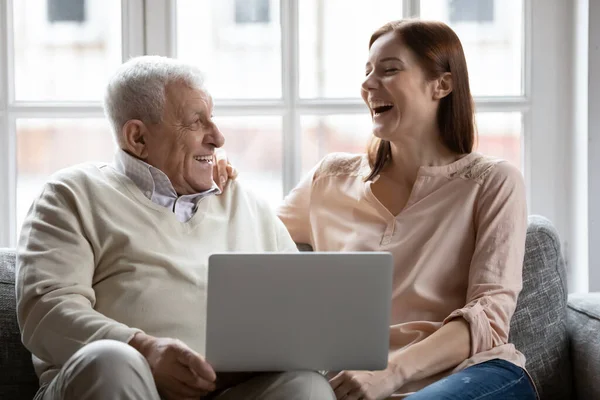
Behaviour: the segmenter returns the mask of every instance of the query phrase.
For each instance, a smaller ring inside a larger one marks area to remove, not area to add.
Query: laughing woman
[[[333,154],[325,157],[286,198],[278,212],[296,243],[310,243],[316,251],[390,251],[395,263],[390,334],[389,366],[385,371],[342,371],[330,380],[338,400],[383,399],[392,396],[406,396],[410,399],[536,399],[535,389],[524,368],[525,358],[508,340],[510,323],[521,288],[527,217],[524,183],[520,171],[506,162],[473,152],[475,141],[474,110],[465,58],[461,44],[455,33],[444,23],[413,20],[387,23],[372,35],[361,95],[371,112],[374,136],[367,154]]]

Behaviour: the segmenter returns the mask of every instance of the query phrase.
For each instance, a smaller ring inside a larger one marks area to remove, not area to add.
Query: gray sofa
[[[519,299],[517,309],[512,321],[510,339],[527,357],[527,367],[537,386],[542,400],[585,399],[600,399],[600,294],[592,294],[567,296],[565,267],[561,253],[558,235],[548,220],[533,215],[529,220],[524,268],[524,287]],[[32,367],[30,355],[21,343],[16,319],[14,289],[15,255],[14,250],[0,249],[0,399],[21,400],[32,399],[37,389],[37,380]]]

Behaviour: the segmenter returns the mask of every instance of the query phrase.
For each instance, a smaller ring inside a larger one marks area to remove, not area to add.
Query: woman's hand
[[[343,371],[329,381],[338,400],[378,400],[385,399],[394,393],[403,384],[401,376],[397,373],[394,373],[392,368],[388,367],[386,370],[378,371]]]
[[[216,183],[221,191],[223,191],[223,189],[228,180],[233,180],[237,178],[238,174],[237,170],[231,165],[228,159],[225,151],[221,149],[216,149],[213,158],[213,178]]]

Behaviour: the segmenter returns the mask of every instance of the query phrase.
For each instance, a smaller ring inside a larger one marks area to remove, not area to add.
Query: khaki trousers
[[[130,346],[124,343],[110,340],[101,340],[86,345],[71,357],[50,384],[40,389],[34,400],[160,400],[149,366],[144,357]],[[335,396],[326,379],[316,372],[284,372],[258,374],[224,391],[209,396],[210,400],[335,400]]]

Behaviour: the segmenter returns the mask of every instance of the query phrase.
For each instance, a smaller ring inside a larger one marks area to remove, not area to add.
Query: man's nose
[[[224,145],[225,141],[224,135],[223,135],[218,127],[215,123],[212,123],[211,130],[209,137],[210,140],[213,145],[218,148],[222,147]]]

